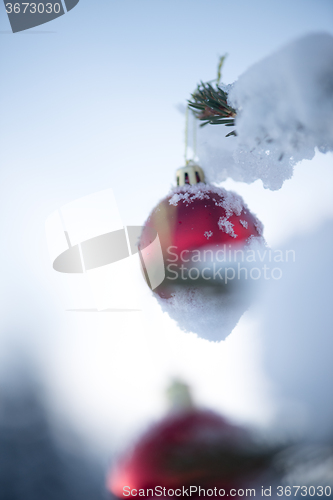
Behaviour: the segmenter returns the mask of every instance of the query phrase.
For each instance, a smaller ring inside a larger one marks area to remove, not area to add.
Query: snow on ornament
[[[165,269],[165,278],[161,284],[153,290],[163,309],[175,320],[182,329],[196,333],[202,338],[217,341],[225,339],[235,326],[250,302],[244,283],[245,272],[239,273],[239,258],[243,263],[242,253],[255,244],[264,245],[262,234],[263,227],[260,221],[251,213],[241,197],[235,193],[213,185],[205,183],[203,170],[191,160],[187,166],[176,171],[177,185],[153,210],[145,224],[139,242],[145,278],[150,287],[147,270],[148,265],[151,273],[157,259],[151,243],[152,230],[158,234],[162,250]]]

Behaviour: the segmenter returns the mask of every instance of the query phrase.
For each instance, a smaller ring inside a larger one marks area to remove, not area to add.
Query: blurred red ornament
[[[137,496],[154,497],[156,486],[165,488],[166,496],[173,496],[172,491],[192,487],[225,489],[225,496],[231,488],[249,487],[252,481],[258,478],[261,472],[269,468],[272,454],[254,445],[247,431],[232,424],[216,413],[187,406],[176,413],[168,416],[150,428],[135,445],[116,465],[111,471],[107,483],[109,491],[120,498],[129,497]],[[197,497],[192,490],[192,498]]]

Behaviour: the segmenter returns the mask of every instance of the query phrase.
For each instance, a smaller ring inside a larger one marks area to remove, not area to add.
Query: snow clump
[[[225,87],[230,105],[237,109],[236,125],[237,137],[225,137],[226,131],[225,127],[206,125],[199,134],[198,154],[208,177],[217,182],[221,182],[230,177],[236,181],[251,183],[258,179],[262,180],[264,187],[273,190],[279,189],[285,180],[292,177],[294,165],[304,159],[313,159],[316,147],[322,153],[333,151],[333,38],[330,34],[320,33],[305,36],[289,44],[277,52],[251,67],[233,84]]]

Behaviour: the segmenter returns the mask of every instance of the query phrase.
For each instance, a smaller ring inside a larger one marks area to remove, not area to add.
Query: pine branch
[[[188,105],[192,110],[197,119],[203,121],[200,127],[207,125],[208,123],[213,124],[223,124],[230,127],[235,125],[236,110],[227,104],[227,100],[228,94],[217,84],[215,89],[210,83],[205,83],[201,82],[196,91],[191,95],[193,99],[188,101]],[[235,129],[226,136],[237,135]]]

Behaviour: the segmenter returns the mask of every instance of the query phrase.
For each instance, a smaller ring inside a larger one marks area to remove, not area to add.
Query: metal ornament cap
[[[194,185],[200,183],[205,183],[205,177],[203,169],[201,167],[191,160],[190,160],[186,166],[177,169],[176,174],[177,186],[190,185]]]

